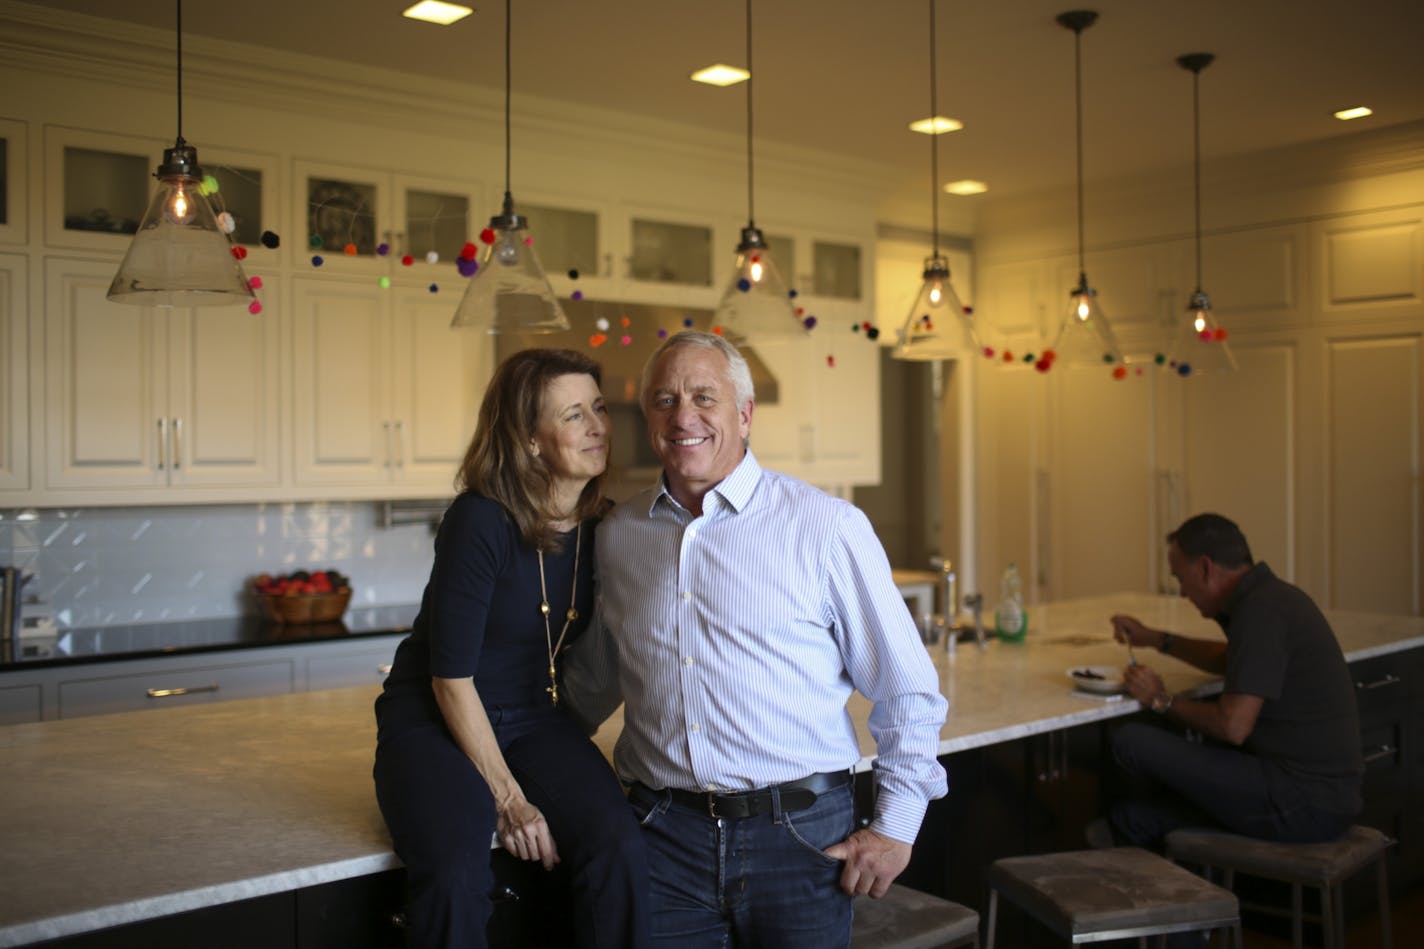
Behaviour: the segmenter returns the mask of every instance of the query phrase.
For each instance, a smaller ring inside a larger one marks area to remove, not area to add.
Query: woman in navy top
[[[535,349],[514,354],[498,368],[485,393],[476,431],[456,480],[459,491],[438,528],[432,571],[412,633],[400,645],[376,708],[378,736],[374,774],[379,805],[407,874],[410,946],[484,947],[494,884],[490,861],[492,837],[514,856],[566,871],[573,900],[569,923],[579,947],[642,946],[647,935],[647,863],[640,832],[614,773],[604,757],[559,704],[561,651],[584,631],[593,612],[593,531],[606,503],[601,493],[610,436],[597,363],[574,351]]]

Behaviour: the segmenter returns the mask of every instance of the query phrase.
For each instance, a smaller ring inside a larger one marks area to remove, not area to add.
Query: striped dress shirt
[[[597,541],[601,615],[569,653],[564,669],[566,693],[582,718],[596,724],[625,700],[624,728],[615,748],[615,765],[622,778],[656,788],[742,791],[854,766],[861,756],[846,700],[855,689],[874,703],[868,725],[877,746],[874,768],[877,792],[873,831],[913,844],[929,800],[946,794],[946,773],[937,760],[938,737],[948,709],[934,669],[893,580],[887,558],[867,519],[856,507],[789,476],[761,469],[749,450],[737,468],[704,498],[702,516],[694,516],[675,501],[660,483],[617,507],[599,526]]]

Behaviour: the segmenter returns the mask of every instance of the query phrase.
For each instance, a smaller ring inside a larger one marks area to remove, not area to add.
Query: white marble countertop
[[[371,776],[375,731],[371,706],[379,688],[363,687],[0,727],[0,798],[9,816],[0,827],[0,947],[18,945],[382,871],[399,865],[376,807]],[[1111,641],[1106,616],[1123,609],[1151,624],[1197,635],[1220,635],[1183,601],[1145,595],[1122,595],[1033,608],[1025,643],[960,644],[952,659],[940,644],[931,648],[952,713],[941,735],[941,752],[953,752],[1136,711],[1131,699],[1108,702],[1075,695],[1066,671],[1076,666],[1122,664],[1126,650]],[[1356,660],[1424,644],[1424,618],[1332,613],[1330,617],[1349,659]],[[1163,673],[1172,688],[1211,690],[1212,679],[1151,651],[1138,657]],[[856,696],[851,708],[862,729],[863,768],[874,749],[864,732],[865,702]],[[617,715],[597,735],[607,753],[622,722]]]

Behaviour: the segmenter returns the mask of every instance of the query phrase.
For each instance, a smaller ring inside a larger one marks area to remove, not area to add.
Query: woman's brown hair
[[[552,510],[552,477],[545,462],[530,449],[546,387],[556,378],[568,374],[588,375],[601,385],[601,366],[580,352],[564,349],[526,349],[510,356],[497,368],[485,391],[475,432],[454,482],[459,491],[473,490],[501,504],[509,512],[526,543],[540,550],[556,549],[560,538],[552,523],[571,514],[578,522],[602,514],[606,506],[603,496],[604,473],[588,481],[573,512]]]

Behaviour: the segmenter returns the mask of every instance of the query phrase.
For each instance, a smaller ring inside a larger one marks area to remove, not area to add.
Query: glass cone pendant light
[[[506,0],[505,61],[505,143],[506,185],[501,213],[492,217],[487,228],[480,236],[484,246],[451,324],[452,328],[466,328],[495,334],[510,333],[544,333],[568,330],[570,325],[539,262],[531,239],[526,235],[527,219],[515,213],[510,184],[510,123],[511,53],[510,0]]]
[[[713,316],[714,324],[720,326],[728,338],[737,343],[771,343],[804,338],[808,329],[796,312],[788,289],[769,253],[768,243],[754,220],[754,207],[752,134],[753,122],[752,92],[755,75],[752,69],[752,21],[751,0],[746,0],[746,69],[753,74],[746,80],[747,108],[748,225],[741,231],[734,273]]]
[[[1079,281],[1070,292],[1069,306],[1063,318],[1053,348],[1044,354],[1049,365],[1107,366],[1121,379],[1123,358],[1109,323],[1098,302],[1096,290],[1089,284],[1084,264],[1084,215],[1083,211],[1081,33],[1096,22],[1097,12],[1081,10],[1060,14],[1055,21],[1075,33],[1075,65],[1077,125],[1077,173]]]
[[[256,299],[227,235],[222,229],[203,188],[203,175],[195,149],[182,138],[182,99],[181,0],[177,2],[177,77],[178,131],[174,147],[164,150],[163,160],[155,173],[160,185],[148,205],[135,236],[107,292],[107,299],[120,303],[166,307],[226,304],[251,305]]]
[[[937,135],[932,132],[929,137],[931,142],[931,178],[933,234],[933,255],[925,260],[922,286],[899,333],[899,340],[892,354],[894,358],[906,360],[934,360],[955,358],[968,352],[977,354],[982,351],[971,314],[962,304],[952,285],[948,260],[939,253],[938,236],[938,203],[940,194],[937,155]],[[938,118],[935,45],[936,33],[935,0],[929,0],[931,122]]]
[[[1222,373],[1236,371],[1237,365],[1226,341],[1227,333],[1214,319],[1209,298],[1202,288],[1199,81],[1200,72],[1214,61],[1214,55],[1209,53],[1193,53],[1177,57],[1178,64],[1193,73],[1195,235],[1196,257],[1196,288],[1189,301],[1186,318],[1178,319],[1166,360],[1168,367],[1183,378],[1206,373]]]

